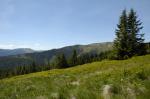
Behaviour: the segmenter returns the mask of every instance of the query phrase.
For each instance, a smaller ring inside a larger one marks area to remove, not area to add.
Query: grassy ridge
[[[1,80],[0,81],[0,99],[99,99],[108,98],[110,97],[114,99],[148,99],[150,95],[150,55],[146,55],[146,56],[135,57],[131,59],[127,60],[117,61],[110,61],[106,60],[101,62],[96,62],[79,66],[74,67],[66,69],[59,69],[41,72],[24,75],[14,77]]]

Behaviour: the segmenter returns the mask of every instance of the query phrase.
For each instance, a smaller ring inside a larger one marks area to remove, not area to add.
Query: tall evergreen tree
[[[67,68],[68,66],[67,61],[64,54],[63,53],[59,55],[58,55],[56,59],[56,67],[59,68]]]
[[[77,54],[76,50],[73,50],[73,53],[70,58],[70,66],[74,66],[78,64]]]
[[[141,23],[140,20],[137,19],[137,17],[136,12],[132,9],[131,9],[129,14],[128,17],[128,32],[130,37],[129,38],[129,45],[127,46],[130,46],[130,52],[131,56],[134,55],[139,55],[144,54],[144,49],[146,51],[144,48],[144,43],[143,45],[144,40],[143,35],[144,37],[144,34],[140,34],[140,30],[144,27],[140,25],[142,25],[142,21]]]
[[[36,62],[34,60],[31,65],[31,72],[36,72],[37,71],[36,67],[37,69]]]
[[[126,10],[123,10],[121,17],[120,15],[120,20],[118,26],[117,24],[116,35],[117,36],[114,42],[114,45],[116,53],[118,58],[120,59],[127,55],[128,55],[128,48],[127,50],[128,46],[127,48],[128,44],[128,35],[127,28],[128,30],[127,25],[127,17]]]
[[[140,20],[137,20],[137,16],[133,9],[131,9],[129,14],[127,16],[126,11],[127,10],[123,10],[122,14],[120,18],[119,24],[117,25],[116,34],[117,37],[116,38],[114,41],[114,45],[117,56],[120,59],[124,59],[130,57],[132,57],[134,55],[141,55],[145,53],[146,51],[146,50],[143,43],[144,41],[143,36],[145,35],[139,33],[140,31],[143,27],[141,26],[142,22],[141,24]]]

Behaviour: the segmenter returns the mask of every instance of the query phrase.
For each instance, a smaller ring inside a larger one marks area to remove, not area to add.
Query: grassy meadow
[[[144,56],[139,56],[126,60],[105,60],[101,62],[95,62],[87,64],[77,66],[65,69],[57,69],[46,71],[34,73],[18,76],[13,77],[0,80],[0,99],[149,99],[150,95],[150,55],[146,55]]]

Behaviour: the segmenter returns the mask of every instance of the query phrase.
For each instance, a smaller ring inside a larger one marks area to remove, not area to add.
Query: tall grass
[[[145,55],[147,56],[133,57],[132,59],[117,61],[116,60],[112,61],[107,61],[107,60],[100,62],[94,62],[89,64],[81,65],[74,67],[66,69],[58,69],[47,71],[35,73],[24,75],[14,77],[1,80],[0,81],[0,99],[107,99],[135,99],[148,99],[150,95],[150,55]]]

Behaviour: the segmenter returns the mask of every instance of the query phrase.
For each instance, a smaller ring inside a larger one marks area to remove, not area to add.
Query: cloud
[[[33,44],[12,44],[8,43],[10,44],[0,44],[0,49],[10,49],[23,48],[30,48],[40,50],[42,50],[41,44],[37,43]]]
[[[0,48],[3,49],[13,49],[15,46],[16,45],[10,44],[0,44]]]
[[[34,46],[39,47],[41,45],[39,43],[35,43]]]

